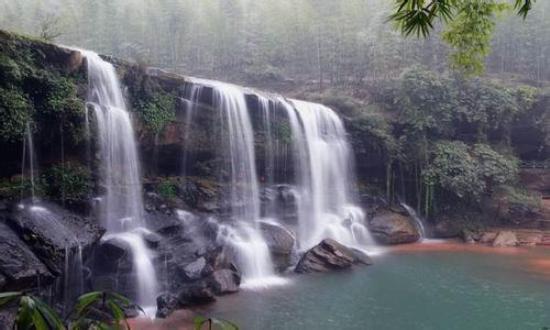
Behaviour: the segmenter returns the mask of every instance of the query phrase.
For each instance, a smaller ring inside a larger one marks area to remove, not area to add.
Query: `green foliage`
[[[437,143],[432,154],[432,160],[423,175],[426,186],[437,186],[449,192],[462,199],[477,199],[483,194],[489,193],[494,186],[514,181],[517,174],[517,161],[513,158],[506,157],[493,150],[490,146],[481,144],[470,147],[459,141],[443,141]]]
[[[135,105],[135,109],[145,124],[145,126],[155,134],[161,132],[169,122],[175,119],[175,100],[173,96],[167,93],[161,92],[157,92],[151,96],[136,100]],[[135,97],[139,97],[137,94]]]
[[[0,294],[0,308],[4,307],[18,299],[19,301],[19,306],[15,321],[14,328],[19,329],[47,330],[54,329],[58,330],[65,329],[62,320],[52,308],[36,297],[19,292],[5,292]]]
[[[67,163],[63,164],[57,164],[52,166],[42,173],[42,181],[46,195],[53,199],[64,200],[71,200],[75,201],[80,200],[86,200],[89,196],[91,188],[91,176],[88,168],[74,163]]]
[[[477,163],[477,170],[479,178],[483,180],[488,191],[492,190],[493,187],[507,183],[509,183],[516,179],[518,172],[518,162],[516,158],[511,156],[507,156],[500,154],[487,145],[483,144],[476,144],[471,151],[471,153]]]
[[[126,298],[118,294],[111,292],[103,292],[98,291],[85,294],[79,297],[69,316],[66,327],[64,321],[53,309],[38,298],[28,294],[20,292],[8,292],[0,293],[0,309],[9,306],[18,300],[18,310],[13,328],[18,329],[41,330],[64,330],[68,329],[75,330],[95,329],[114,330],[130,329],[125,317],[124,308],[131,307],[131,302]],[[98,315],[102,315],[104,319],[98,319]]]
[[[202,330],[206,325],[208,330],[216,329],[223,330],[237,330],[240,328],[235,324],[227,320],[212,318],[206,318],[202,316],[198,316],[194,318],[194,330]]]
[[[172,180],[168,179],[164,179],[159,182],[157,186],[157,190],[160,195],[165,199],[172,199],[176,197],[177,195],[177,187],[175,183]]]
[[[443,39],[455,50],[451,55],[451,61],[454,67],[469,75],[481,74],[484,70],[485,57],[490,53],[490,44],[495,26],[495,16],[509,7],[508,1],[492,0],[439,0],[435,1],[419,0],[396,0],[397,7],[395,13],[389,17],[394,21],[405,35],[409,35],[413,33],[426,37],[434,28],[434,21],[438,18],[447,23],[446,30],[443,34]],[[519,15],[525,17],[532,7],[534,0],[516,0],[515,5]]]
[[[450,80],[446,78],[420,68],[416,67],[409,70],[405,71],[400,80],[399,92],[398,96],[401,107],[400,121],[408,127],[410,132],[415,131],[423,133],[430,131],[437,135],[447,136],[451,135],[455,127],[453,121],[453,117],[456,106],[456,91],[451,88],[452,84]]]
[[[92,328],[122,330],[123,329],[130,329],[125,317],[124,308],[131,307],[131,302],[126,298],[114,292],[103,292],[98,291],[85,294],[79,297],[73,309],[71,316],[74,320],[71,322],[70,329],[77,330],[83,330]],[[102,320],[97,320],[94,316],[99,312],[106,317]]]
[[[478,75],[483,73],[485,60],[491,49],[490,45],[495,26],[495,15],[507,8],[507,4],[493,1],[478,0],[463,1],[458,10],[458,15],[447,26],[442,38],[453,48],[453,52],[450,56],[453,67],[461,71],[467,75]]]
[[[520,187],[508,185],[504,185],[498,188],[500,193],[504,193],[505,198],[507,199],[509,203],[514,204],[525,206],[529,208],[539,208],[541,201],[541,196]]]
[[[26,96],[21,91],[11,87],[5,88],[0,87],[0,139],[4,141],[13,142],[22,140],[23,135],[25,131],[25,125],[30,120],[32,108]]]

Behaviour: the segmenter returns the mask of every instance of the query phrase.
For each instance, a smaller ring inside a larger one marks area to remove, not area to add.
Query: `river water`
[[[243,290],[237,294],[220,298],[217,303],[198,311],[204,315],[231,320],[244,329],[542,329],[550,326],[550,248],[519,248],[501,249],[452,243],[435,243],[410,245],[393,248],[374,258],[375,265],[367,267],[358,267],[353,270],[327,274],[294,275],[290,277],[288,285],[260,290]]]

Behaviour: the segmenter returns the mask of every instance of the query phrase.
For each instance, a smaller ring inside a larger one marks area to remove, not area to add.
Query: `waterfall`
[[[185,116],[183,149],[182,172],[182,176],[186,176],[188,173],[188,168],[187,168],[189,161],[188,156],[189,140],[191,136],[192,125],[195,114],[199,105],[201,94],[203,89],[202,86],[195,84],[187,84],[185,87],[184,93],[189,99],[183,99],[187,104]]]
[[[23,141],[22,171],[22,185],[24,188],[24,182],[26,165],[26,161],[28,158],[28,173],[30,181],[31,189],[31,201],[33,204],[36,200],[35,193],[35,180],[36,174],[35,161],[35,152],[32,132],[29,121],[25,126],[25,133]],[[21,191],[21,199],[23,199],[23,188]]]
[[[365,215],[361,208],[355,205],[352,192],[354,177],[351,148],[346,138],[346,132],[342,122],[335,112],[323,105],[295,100],[291,100],[293,107],[285,106],[288,115],[294,142],[295,171],[296,181],[300,188],[299,209],[299,226],[298,230],[299,248],[303,250],[315,245],[325,238],[332,238],[346,245],[357,247],[363,247],[373,242],[369,232],[365,225]]]
[[[101,199],[101,217],[108,234],[105,239],[118,239],[127,243],[132,252],[134,269],[137,275],[138,297],[137,303],[143,306],[154,306],[157,292],[157,284],[155,271],[152,262],[152,257],[145,244],[142,233],[139,228],[144,226],[142,190],[138,157],[135,136],[131,121],[114,67],[109,63],[104,61],[95,53],[87,51],[81,51],[87,60],[88,70],[88,105],[92,108],[97,123],[99,151],[101,163],[100,170],[101,185],[105,191],[105,197]]]
[[[264,136],[264,174],[265,176],[262,181],[263,182],[271,186],[274,182],[275,172],[275,155],[276,151],[275,149],[272,128],[272,119],[271,114],[270,103],[269,99],[259,96],[259,106],[262,116],[262,120]]]
[[[213,88],[213,105],[219,112],[221,124],[222,150],[229,176],[229,196],[232,222],[231,226],[220,225],[220,238],[226,242],[235,250],[243,276],[243,287],[258,287],[281,283],[281,279],[275,276],[269,250],[259,228],[260,214],[260,202],[259,185],[256,171],[253,130],[244,94],[240,88],[234,85],[214,81],[199,80],[195,81]]]
[[[407,212],[412,219],[413,219],[418,230],[420,235],[420,240],[422,240],[426,238],[426,232],[424,224],[422,220],[413,208],[405,203],[400,203],[400,204]]]

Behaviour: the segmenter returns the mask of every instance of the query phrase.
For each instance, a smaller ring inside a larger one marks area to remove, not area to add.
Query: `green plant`
[[[27,293],[19,292],[8,292],[0,293],[0,308],[4,308],[14,303],[18,300],[18,308],[14,325],[14,329],[44,330],[82,330],[86,329],[113,330],[130,329],[125,317],[124,308],[131,306],[131,302],[126,298],[118,294],[111,292],[96,291],[84,294],[78,298],[74,307],[67,320],[63,320],[54,310],[40,299]]]
[[[79,297],[70,316],[75,319],[70,322],[70,329],[74,330],[97,329],[123,329],[122,324],[124,324],[126,329],[130,329],[125,317],[124,308],[131,307],[131,302],[126,298],[114,292],[109,292],[98,291],[85,294]],[[95,315],[103,315],[101,320],[96,319]]]
[[[202,316],[198,316],[194,318],[194,322],[195,330],[203,330],[206,324],[208,330],[216,329],[225,330],[237,330],[240,328],[235,324],[227,320],[212,318],[206,318]]]
[[[175,118],[175,113],[174,108],[175,104],[175,100],[173,96],[167,93],[162,92],[158,92],[153,95],[142,99],[138,99],[135,103],[135,109],[144,122],[146,127],[154,133],[156,134],[161,132],[167,124]]]
[[[170,180],[168,179],[164,179],[158,184],[157,189],[162,198],[168,199],[172,199],[176,197],[177,193],[176,185]]]
[[[20,292],[5,292],[0,294],[0,308],[4,307],[13,302],[19,300],[18,308],[14,326],[14,329],[34,329],[36,330],[65,329],[65,327],[62,320],[54,310],[37,297]]]
[[[88,198],[91,188],[91,176],[88,168],[85,167],[78,164],[67,162],[67,163],[54,165],[47,169],[42,175],[42,181],[46,195],[53,198],[63,200],[83,200]]]
[[[7,142],[14,142],[21,141],[24,133],[26,123],[30,120],[32,107],[29,102],[28,98],[19,90],[11,87],[5,88],[0,87],[0,139]]]

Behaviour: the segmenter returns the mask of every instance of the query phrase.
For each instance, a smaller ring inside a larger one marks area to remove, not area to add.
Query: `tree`
[[[508,2],[499,0],[396,0],[397,9],[390,17],[397,25],[403,34],[407,36],[412,34],[427,37],[434,28],[436,20],[440,20],[446,27],[442,37],[453,49],[451,56],[451,61],[454,67],[462,71],[467,75],[481,74],[484,70],[484,60],[490,52],[492,36],[495,28],[495,16],[509,8]],[[514,8],[519,16],[526,17],[536,0],[515,0]]]

